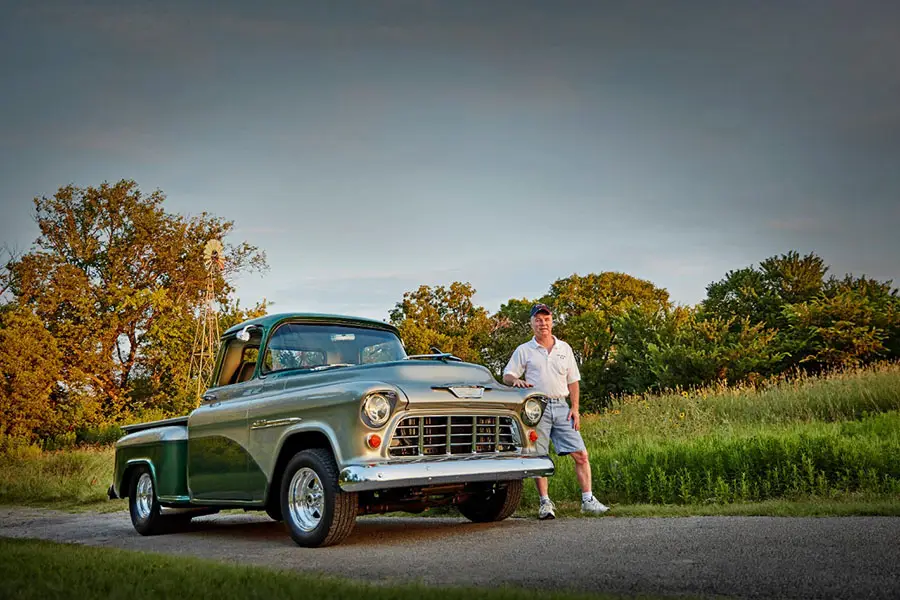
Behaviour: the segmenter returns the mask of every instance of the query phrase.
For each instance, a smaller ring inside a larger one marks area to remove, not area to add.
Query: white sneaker
[[[555,506],[552,501],[547,501],[540,504],[538,514],[538,518],[541,520],[555,519]]]
[[[582,502],[581,513],[601,514],[608,511],[610,508],[600,502],[593,496],[588,500]]]

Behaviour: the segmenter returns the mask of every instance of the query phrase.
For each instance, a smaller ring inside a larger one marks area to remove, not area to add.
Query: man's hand
[[[574,429],[576,430],[580,430],[580,416],[578,411],[574,410],[570,410],[568,414],[567,419],[571,422]]]
[[[534,387],[528,383],[524,380],[518,377],[511,373],[505,373],[503,376],[503,382],[507,385],[514,387],[521,388],[529,388]]]

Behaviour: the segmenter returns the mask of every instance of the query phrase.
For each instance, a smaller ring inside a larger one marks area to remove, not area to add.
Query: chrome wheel
[[[137,483],[135,497],[135,505],[136,515],[139,519],[144,520],[148,519],[151,515],[154,498],[153,484],[152,479],[149,473],[145,472],[141,474]]]
[[[309,467],[303,467],[296,472],[291,480],[288,495],[288,508],[292,520],[301,531],[310,532],[318,527],[323,517],[325,506],[325,497],[321,481],[317,473]]]

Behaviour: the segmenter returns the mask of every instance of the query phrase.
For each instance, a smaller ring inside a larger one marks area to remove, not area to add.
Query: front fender
[[[372,432],[384,434],[385,427],[374,429],[367,427],[360,418],[361,402],[366,395],[375,391],[390,391],[396,396],[395,413],[404,410],[408,403],[406,395],[396,386],[381,381],[340,379],[333,375],[327,379],[318,374],[313,381],[290,381],[278,396],[250,407],[248,418],[250,425],[250,438],[249,449],[255,468],[262,472],[269,483],[274,479],[278,457],[282,454],[287,440],[296,435],[318,433],[327,441],[339,467],[362,457],[378,458],[379,453],[366,448],[365,435]]]

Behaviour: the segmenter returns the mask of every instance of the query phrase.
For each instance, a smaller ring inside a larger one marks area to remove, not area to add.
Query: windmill
[[[197,383],[196,398],[198,402],[212,374],[214,366],[219,337],[218,313],[216,308],[215,293],[215,282],[224,269],[225,265],[222,243],[216,239],[211,239],[204,245],[203,258],[206,274],[206,283],[195,330],[191,359],[190,376],[195,378]]]

